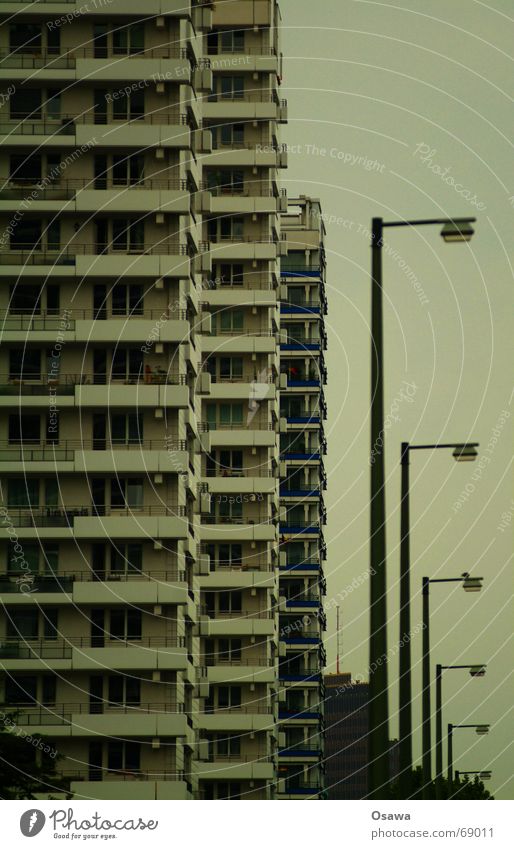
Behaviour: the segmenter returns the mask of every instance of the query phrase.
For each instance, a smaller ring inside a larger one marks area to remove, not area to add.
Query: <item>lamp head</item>
[[[478,453],[473,445],[464,444],[460,444],[455,446],[453,453],[454,459],[458,462],[467,462],[474,461],[478,455]]]
[[[489,724],[485,724],[483,725],[477,725],[475,730],[477,735],[481,735],[488,734],[490,729],[490,725]]]
[[[463,587],[464,591],[469,592],[477,592],[481,590],[482,586],[482,578],[478,577],[472,577],[466,572],[462,574],[463,582]]]
[[[470,221],[465,221],[461,219],[457,219],[446,222],[441,231],[441,235],[444,241],[448,243],[457,242],[469,242],[474,232],[474,231]]]
[[[482,666],[471,666],[469,670],[470,675],[473,677],[481,677],[485,676],[486,669],[484,665],[480,665]]]

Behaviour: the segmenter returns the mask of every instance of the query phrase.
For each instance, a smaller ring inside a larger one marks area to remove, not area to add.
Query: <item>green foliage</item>
[[[411,774],[411,791],[407,798],[412,799],[435,799],[439,798],[444,799],[475,800],[494,800],[477,776],[472,782],[460,778],[453,780],[451,789],[446,778],[441,779],[440,796],[437,795],[435,781],[431,783],[423,794],[423,776],[421,767],[416,767]],[[400,789],[398,781],[394,781],[382,798],[396,800],[406,798],[404,795],[400,795]]]
[[[36,794],[67,793],[65,782],[56,775],[56,761],[60,760],[51,740],[37,735],[31,735],[16,724],[17,712],[8,713],[0,712],[0,798],[9,800],[16,799],[36,799]]]

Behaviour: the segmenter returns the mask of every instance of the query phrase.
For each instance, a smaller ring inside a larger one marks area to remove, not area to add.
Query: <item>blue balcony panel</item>
[[[292,571],[299,570],[317,572],[320,568],[320,563],[294,563],[292,564],[287,564],[280,566],[280,571]]]
[[[320,305],[312,306],[302,306],[287,304],[281,302],[280,309],[280,313],[291,314],[320,314]]]
[[[280,488],[280,495],[284,497],[292,497],[296,498],[311,497],[320,497],[320,489],[293,489],[291,490],[283,488]]]
[[[286,603],[286,608],[295,608],[302,607],[319,608],[320,604],[319,600],[287,600]]]
[[[317,682],[321,681],[321,673],[299,674],[295,675],[282,673],[279,670],[279,680],[287,682],[308,682],[310,681]]]
[[[285,638],[284,641],[286,645],[300,644],[307,645],[318,645],[321,641],[320,637],[291,637],[289,638]]]
[[[292,452],[284,452],[279,456],[283,460],[320,460],[321,456],[320,453],[314,453]]]
[[[287,417],[287,424],[320,424],[321,420],[319,416],[311,416],[309,417]]]
[[[320,380],[294,380],[288,379],[287,383],[287,387],[295,388],[299,388],[320,387]]]
[[[285,352],[290,351],[320,351],[320,343],[307,343],[297,342],[295,343],[280,343],[280,350]]]

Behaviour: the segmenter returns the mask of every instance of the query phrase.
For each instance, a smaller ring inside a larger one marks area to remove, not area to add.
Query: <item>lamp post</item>
[[[431,579],[426,576],[422,578],[422,605],[423,609],[422,618],[423,623],[422,646],[422,758],[423,780],[423,796],[428,799],[429,788],[431,781],[431,706],[430,683],[430,636],[429,621],[430,617],[429,598],[430,583],[449,583],[460,582],[465,592],[476,592],[481,590],[483,578],[479,577],[472,577],[466,572],[457,578],[447,578]]]
[[[384,385],[383,364],[383,324],[382,263],[383,229],[390,227],[416,227],[430,225],[442,225],[441,235],[446,242],[458,242],[469,241],[474,232],[472,226],[476,218],[444,219],[429,219],[405,221],[385,222],[380,218],[373,218],[371,237],[372,260],[371,275],[371,351],[370,508],[370,582],[369,699],[368,775],[370,798],[380,798],[382,790],[389,782],[389,725],[387,664],[383,662],[387,655],[386,559],[385,505],[384,425],[383,390]]]
[[[447,754],[448,760],[448,766],[447,777],[450,791],[453,783],[453,730],[457,728],[474,728],[477,735],[484,735],[488,733],[490,728],[489,724],[459,724],[457,725],[449,723],[448,728]]]
[[[410,451],[444,449],[453,449],[453,457],[457,462],[472,461],[478,456],[476,449],[479,443],[449,443],[413,445],[403,441],[401,448],[401,524],[400,547],[400,601],[399,676],[399,779],[402,798],[408,798],[411,790],[412,758],[412,694],[411,671],[410,617],[410,489],[409,460]]]
[[[443,750],[442,727],[442,672],[451,669],[467,669],[472,677],[484,677],[486,669],[486,664],[464,665],[455,665],[443,666],[439,664],[436,667],[436,786],[438,799],[441,797],[441,783],[443,775]]]
[[[455,771],[455,777],[457,782],[462,774],[466,780],[469,775],[474,775],[479,777],[479,779],[483,781],[491,779],[492,775],[492,771],[488,770],[474,771],[464,770],[459,771]]]

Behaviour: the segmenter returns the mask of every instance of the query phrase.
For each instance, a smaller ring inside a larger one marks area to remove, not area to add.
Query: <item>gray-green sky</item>
[[[465,570],[485,577],[484,591],[473,595],[454,589],[432,589],[432,664],[488,662],[487,676],[476,680],[463,671],[445,673],[443,723],[491,722],[492,732],[484,739],[465,729],[455,734],[455,769],[493,769],[490,789],[499,798],[514,798],[512,735],[512,532],[514,525],[512,482],[512,342],[513,332],[512,239],[514,219],[512,84],[513,75],[514,5],[511,0],[385,0],[282,0],[284,69],[283,95],[289,100],[289,122],[282,137],[291,147],[285,181],[289,195],[309,194],[320,198],[328,223],[329,451],[327,603],[361,575],[363,583],[342,602],[344,669],[367,679],[369,435],[369,229],[371,217],[477,216],[476,234],[470,245],[445,245],[435,229],[388,232],[392,254],[384,259],[386,364],[386,433],[390,650],[395,653],[398,634],[399,451],[401,441],[476,440],[482,445],[478,464],[456,464],[446,452],[419,452],[411,466],[413,630],[421,623],[421,576],[458,576]],[[397,736],[397,654],[389,663],[391,691],[391,736]],[[414,691],[420,693],[421,631],[413,637]],[[331,608],[327,636],[329,672],[335,665],[335,612]],[[420,755],[420,699],[414,701],[415,752]],[[404,381],[415,385],[409,400]]]

